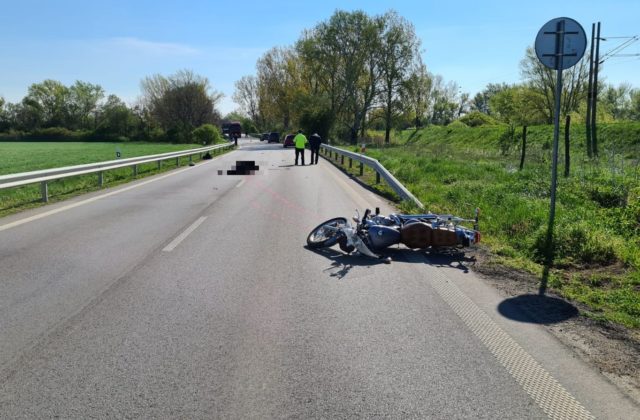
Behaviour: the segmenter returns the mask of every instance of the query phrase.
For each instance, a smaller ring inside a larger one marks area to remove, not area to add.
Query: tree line
[[[141,95],[134,105],[129,106],[116,95],[107,95],[100,85],[79,81],[70,86],[54,80],[48,80],[30,85],[26,96],[18,103],[8,103],[0,96],[0,132],[9,138],[60,139],[72,138],[89,140],[100,139],[125,141],[129,139],[186,143],[215,141],[217,137],[203,136],[198,128],[207,125],[206,132],[210,133],[212,128],[220,123],[221,116],[215,107],[223,95],[213,89],[208,79],[189,70],[182,70],[170,76],[155,75],[144,78],[141,82]]]
[[[421,43],[411,22],[392,11],[373,17],[362,11],[336,11],[330,18],[305,31],[292,46],[271,48],[256,62],[256,75],[246,75],[236,82],[233,98],[256,126],[262,130],[287,131],[298,128],[354,142],[366,137],[366,129],[385,130],[385,141],[389,142],[391,129],[419,128],[429,124],[446,125],[458,119],[469,125],[504,123],[514,126],[553,123],[555,74],[538,61],[532,48],[528,48],[520,64],[522,82],[515,84],[488,84],[484,90],[473,97],[461,91],[458,84],[428,71],[421,55]],[[640,91],[625,83],[617,87],[600,83],[598,117],[600,121],[640,120]],[[588,57],[565,72],[561,116],[572,115],[575,122],[584,119],[587,93]]]

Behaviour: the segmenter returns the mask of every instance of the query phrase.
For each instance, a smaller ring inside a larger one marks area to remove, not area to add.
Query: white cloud
[[[187,45],[176,43],[168,43],[149,41],[140,39],[133,37],[116,37],[108,40],[108,43],[111,47],[124,49],[140,53],[156,55],[194,55],[200,52],[198,49]]]

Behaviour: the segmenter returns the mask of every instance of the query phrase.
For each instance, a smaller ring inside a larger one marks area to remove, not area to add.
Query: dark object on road
[[[226,171],[226,175],[255,175],[255,172],[259,170],[259,166],[255,165],[255,161],[236,161],[236,165],[232,166],[232,169]],[[220,173],[223,171],[219,171],[219,175]]]
[[[338,244],[344,252],[349,253],[355,251],[373,258],[386,258],[376,253],[390,246],[401,243],[410,248],[459,248],[472,246],[480,242],[481,235],[478,229],[478,222],[479,210],[476,209],[476,219],[464,219],[451,215],[430,213],[413,215],[397,214],[382,216],[376,208],[376,215],[371,215],[367,208],[362,219],[357,214],[353,219],[356,225],[352,227],[346,218],[334,218],[322,223],[312,230],[307,239],[308,248],[325,248]],[[473,230],[459,224],[465,222],[474,223]]]
[[[260,141],[268,140],[269,138],[269,133],[262,133],[260,139]]]
[[[279,143],[280,139],[279,134],[278,132],[271,132],[270,134],[269,132],[268,143],[270,143],[274,142]]]
[[[207,152],[204,156],[203,154],[202,160],[207,160],[212,159],[212,156],[208,150]]]

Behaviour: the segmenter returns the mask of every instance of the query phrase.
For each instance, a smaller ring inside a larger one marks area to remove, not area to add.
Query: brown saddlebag
[[[433,229],[432,236],[432,246],[441,247],[456,246],[458,242],[457,240],[457,236],[454,230],[451,230],[444,228]]]
[[[421,222],[416,222],[405,225],[400,232],[401,236],[401,242],[406,246],[410,248],[426,248],[430,246],[440,247],[455,246],[457,245],[457,236],[455,231],[444,228],[433,229],[429,224]]]
[[[401,243],[410,248],[425,248],[430,246],[432,242],[432,232],[433,230],[431,226],[422,222],[415,222],[403,226],[400,233]]]

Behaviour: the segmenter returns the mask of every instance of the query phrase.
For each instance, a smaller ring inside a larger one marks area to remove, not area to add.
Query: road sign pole
[[[551,199],[548,235],[550,240],[548,245],[551,245],[555,215],[557,180],[557,167],[558,159],[560,114],[562,87],[563,56],[564,46],[564,40],[565,24],[564,20],[557,21],[556,36],[556,66],[557,74],[555,94],[554,134],[553,145],[551,193]]]

